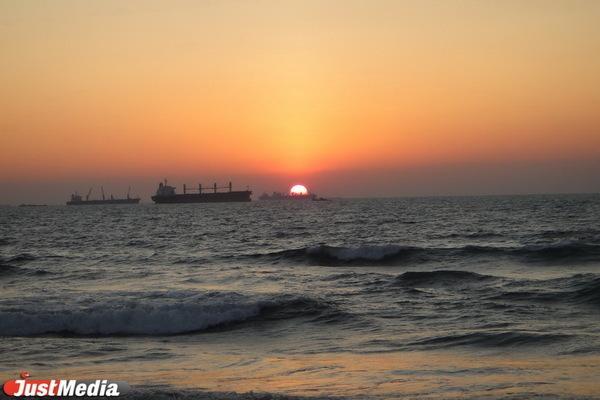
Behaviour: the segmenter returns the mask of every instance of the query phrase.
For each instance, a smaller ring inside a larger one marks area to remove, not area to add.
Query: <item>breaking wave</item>
[[[141,335],[148,336],[185,334],[252,320],[278,320],[305,316],[320,317],[336,314],[336,308],[326,301],[293,295],[279,295],[259,297],[252,297],[236,293],[214,292],[200,294],[178,291],[179,292],[154,293],[141,299],[113,298],[100,302],[90,298],[84,299],[79,298],[77,304],[66,307],[55,304],[50,306],[39,306],[45,303],[43,299],[31,299],[25,302],[31,303],[31,307],[13,306],[0,312],[0,336],[30,336],[50,334],[103,336],[116,336]]]
[[[317,245],[298,249],[286,250],[263,254],[254,254],[249,256],[253,258],[264,258],[279,261],[311,262],[321,265],[335,265],[365,263],[367,264],[382,263],[387,263],[399,260],[403,258],[407,259],[416,253],[418,249],[413,247],[392,245],[371,245],[356,247],[340,247],[324,245]]]

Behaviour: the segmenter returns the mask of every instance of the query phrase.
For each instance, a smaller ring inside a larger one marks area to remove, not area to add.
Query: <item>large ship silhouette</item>
[[[197,203],[220,202],[247,202],[251,201],[251,196],[252,192],[248,189],[239,191],[233,191],[231,182],[226,186],[219,187],[216,183],[208,187],[203,187],[201,183],[196,187],[188,187],[185,183],[183,186],[183,194],[177,194],[175,186],[169,186],[166,179],[159,184],[156,194],[150,198],[156,203]]]
[[[77,192],[71,195],[71,200],[66,202],[66,205],[72,206],[73,205],[93,205],[116,204],[137,204],[141,201],[139,197],[130,198],[130,187],[128,190],[126,198],[116,198],[111,194],[107,199],[105,195],[103,187],[101,189],[102,199],[90,199],[93,188],[90,188],[84,200]]]

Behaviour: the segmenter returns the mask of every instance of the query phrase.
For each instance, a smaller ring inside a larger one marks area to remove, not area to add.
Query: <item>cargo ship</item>
[[[159,184],[156,194],[150,198],[156,203],[199,203],[222,202],[247,202],[251,201],[251,196],[252,192],[249,190],[233,191],[231,182],[226,186],[219,187],[216,183],[208,187],[204,187],[200,184],[196,187],[189,187],[183,184],[183,193],[178,194],[175,187],[168,185],[167,180]]]
[[[89,199],[92,192],[92,188],[91,187],[86,196],[85,201],[77,192],[71,195],[71,200],[66,202],[66,205],[72,206],[73,205],[93,205],[116,204],[137,204],[141,201],[139,197],[130,198],[130,188],[128,191],[126,198],[115,198],[112,194],[107,199],[104,193],[103,187],[101,187],[102,199]]]

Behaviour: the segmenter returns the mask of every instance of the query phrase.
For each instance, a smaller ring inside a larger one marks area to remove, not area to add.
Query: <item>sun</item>
[[[292,187],[289,192],[291,196],[306,195],[308,194],[308,189],[303,185],[297,184]]]

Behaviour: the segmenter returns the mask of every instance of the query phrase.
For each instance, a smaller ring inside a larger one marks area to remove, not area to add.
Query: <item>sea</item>
[[[600,399],[600,194],[563,195],[339,199],[328,201],[257,201],[249,203],[19,207],[0,207],[0,380],[16,379],[20,371],[28,371],[32,378],[108,379],[128,382],[131,388],[124,398],[165,399]]]

